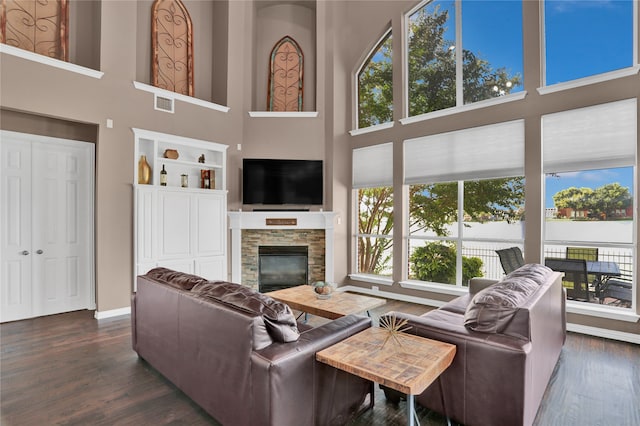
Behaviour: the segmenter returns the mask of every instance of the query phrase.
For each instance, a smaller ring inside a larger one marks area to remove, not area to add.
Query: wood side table
[[[351,314],[355,314],[367,311],[385,304],[387,300],[379,298],[339,291],[334,291],[330,298],[326,299],[320,299],[317,297],[313,287],[309,285],[302,285],[265,293],[272,298],[287,304],[293,309],[332,320]]]
[[[317,360],[336,368],[383,385],[407,395],[407,424],[414,426],[415,408],[415,395],[419,395],[445,371],[452,362],[456,352],[456,346],[454,345],[404,333],[398,333],[398,343],[391,337],[383,347],[383,344],[389,333],[386,329],[374,327],[365,330],[315,354]]]

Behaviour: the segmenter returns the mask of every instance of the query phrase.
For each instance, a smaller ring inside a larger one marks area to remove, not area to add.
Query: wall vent
[[[174,113],[174,99],[166,97],[160,96],[156,94],[154,98],[154,106],[156,110],[164,111],[165,112]]]

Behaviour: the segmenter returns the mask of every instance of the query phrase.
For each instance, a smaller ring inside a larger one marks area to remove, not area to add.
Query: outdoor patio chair
[[[566,247],[566,259],[583,259],[589,261],[598,261],[598,248],[584,247]]]
[[[583,259],[587,261],[598,261],[598,248],[586,247],[566,247],[566,259]],[[597,276],[589,273],[587,277],[590,284],[591,282],[594,287],[598,284]]]
[[[506,275],[512,272],[525,264],[522,252],[519,247],[511,247],[506,249],[496,250],[496,252],[500,259],[501,265]]]
[[[569,299],[584,300],[589,301],[589,291],[586,260],[581,259],[545,258],[545,265],[555,271],[564,272],[563,282],[563,286],[567,288],[567,298]]]
[[[620,306],[631,307],[632,301],[632,280],[625,277],[620,278],[613,278],[609,279],[605,282],[601,291],[601,296],[600,303]],[[611,300],[607,302],[607,299],[614,299]]]

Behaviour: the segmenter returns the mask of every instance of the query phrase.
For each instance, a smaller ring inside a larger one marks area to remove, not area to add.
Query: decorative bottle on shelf
[[[146,159],[146,155],[141,155],[138,165],[138,184],[149,184],[150,180],[151,173],[151,169]]]
[[[160,173],[160,185],[163,186],[167,186],[167,173],[165,169],[165,165],[163,163],[162,169]]]

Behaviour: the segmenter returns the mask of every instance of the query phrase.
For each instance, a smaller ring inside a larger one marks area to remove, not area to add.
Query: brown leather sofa
[[[528,263],[498,282],[484,279],[471,279],[469,294],[456,298],[442,307],[419,316],[394,312],[386,314],[408,319],[411,329],[407,332],[428,338],[455,344],[457,351],[451,366],[441,375],[442,393],[437,381],[416,398],[416,402],[465,425],[508,426],[532,424],[564,343],[566,331],[565,303],[566,297],[561,281],[561,274],[541,265]],[[398,398],[388,390],[388,398]]]
[[[157,268],[137,278],[137,291],[132,298],[132,332],[133,348],[141,357],[173,383],[219,422],[225,425],[325,425],[344,424],[363,407],[367,394],[372,405],[373,383],[315,361],[315,353],[371,326],[370,318],[352,315],[335,320],[315,328],[298,325],[289,307],[245,286],[224,282],[210,282],[202,278],[162,268]]]

